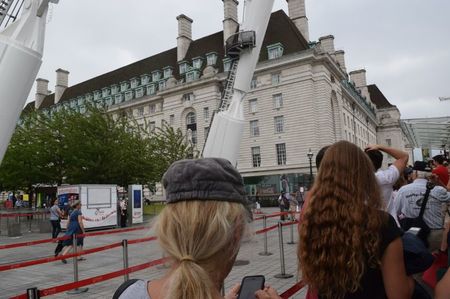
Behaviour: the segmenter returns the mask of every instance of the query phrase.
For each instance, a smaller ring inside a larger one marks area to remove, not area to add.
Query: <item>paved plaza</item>
[[[243,243],[237,259],[245,264],[248,260],[248,265],[235,266],[225,281],[226,291],[246,275],[265,275],[267,283],[274,287],[281,293],[297,282],[297,263],[296,254],[297,242],[294,246],[286,244],[290,239],[289,227],[284,227],[284,248],[286,260],[286,273],[294,274],[293,278],[285,279],[280,279],[273,277],[280,272],[280,263],[278,233],[274,230],[268,233],[268,248],[272,255],[268,256],[260,256],[258,253],[263,251],[263,235],[255,235]],[[27,288],[36,287],[43,289],[68,283],[73,281],[73,270],[72,259],[65,265],[60,261],[23,268],[1,272],[0,287],[0,298],[8,298],[15,295],[23,294]],[[88,278],[122,269],[123,263],[121,247],[85,256],[88,260],[79,262],[79,280]],[[13,249],[0,250],[0,264],[6,264],[45,257],[52,255],[55,245],[54,243],[45,244]],[[156,241],[129,245],[129,266],[136,265],[161,258],[162,253]],[[123,276],[89,286],[88,292],[80,295],[70,295],[62,293],[49,297],[56,298],[111,298],[113,293],[123,281]],[[85,249],[96,247],[113,243],[126,239],[135,239],[152,236],[154,232],[151,229],[93,237],[85,239]],[[30,233],[25,229],[22,237],[10,238],[4,235],[4,230],[0,238],[0,244],[14,243],[49,238],[49,234],[43,234],[35,232]],[[131,273],[129,278],[154,279],[162,277],[167,269],[156,266],[137,272]],[[262,220],[252,223],[252,230],[262,229]],[[307,290],[303,289],[292,298],[304,298]],[[267,223],[274,226],[280,218],[269,218]],[[263,209],[263,213],[273,213],[278,209],[269,208]],[[148,218],[145,225],[150,225],[153,219]],[[293,239],[297,241],[296,232]]]

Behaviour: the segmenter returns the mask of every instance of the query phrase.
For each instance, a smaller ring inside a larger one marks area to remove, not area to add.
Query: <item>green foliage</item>
[[[174,161],[194,156],[193,147],[186,142],[186,138],[180,129],[175,130],[167,125],[153,133],[148,131],[147,123],[140,127],[136,120],[120,116],[114,116],[97,107],[89,106],[86,113],[82,113],[67,109],[52,113],[50,116],[42,112],[32,112],[24,115],[13,136],[0,168],[0,188],[12,190],[24,189],[29,191],[33,185],[40,184],[59,185],[64,183],[71,184],[115,184],[126,187],[130,184],[147,184],[151,185],[160,180],[167,167]]]

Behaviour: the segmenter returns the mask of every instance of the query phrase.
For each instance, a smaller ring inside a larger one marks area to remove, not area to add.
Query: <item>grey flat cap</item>
[[[193,160],[181,160],[173,163],[165,173],[163,179],[163,183],[166,193],[166,199],[167,203],[174,203],[182,201],[195,200],[215,200],[241,203],[247,207],[249,203],[246,196],[242,177],[236,169],[231,164],[228,160],[217,158],[205,158]]]

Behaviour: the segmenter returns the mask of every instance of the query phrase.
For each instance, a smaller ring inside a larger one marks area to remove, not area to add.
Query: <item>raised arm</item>
[[[409,158],[409,157],[408,153],[394,148],[381,145],[369,145],[366,149],[366,151],[377,150],[379,150],[386,153],[396,159],[396,160],[393,164],[399,171],[401,173],[403,172],[407,165]]]

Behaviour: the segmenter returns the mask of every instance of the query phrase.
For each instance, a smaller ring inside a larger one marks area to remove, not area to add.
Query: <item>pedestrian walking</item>
[[[77,199],[72,205],[73,210],[69,217],[66,231],[65,236],[69,236],[72,237],[63,241],[64,248],[61,254],[62,256],[66,255],[69,250],[73,247],[73,235],[85,234],[85,230],[83,222],[83,217],[81,211],[81,202]],[[82,251],[84,243],[84,237],[77,237],[77,245],[79,248],[78,252]],[[86,260],[81,256],[79,256],[78,260]],[[68,262],[64,259],[61,261],[65,264]]]
[[[61,226],[60,224],[63,214],[59,207],[59,201],[57,197],[53,202],[52,206],[50,209],[50,220],[52,227],[52,239],[56,239],[61,231]]]
[[[290,206],[288,198],[286,197],[286,193],[282,192],[278,199],[279,206],[280,208],[280,212],[283,213],[289,210],[289,206]],[[285,215],[283,214],[280,215],[280,220],[283,221],[285,220]]]
[[[125,197],[123,197],[119,204],[120,212],[120,223],[121,227],[126,227],[127,225],[127,202],[125,199]]]

